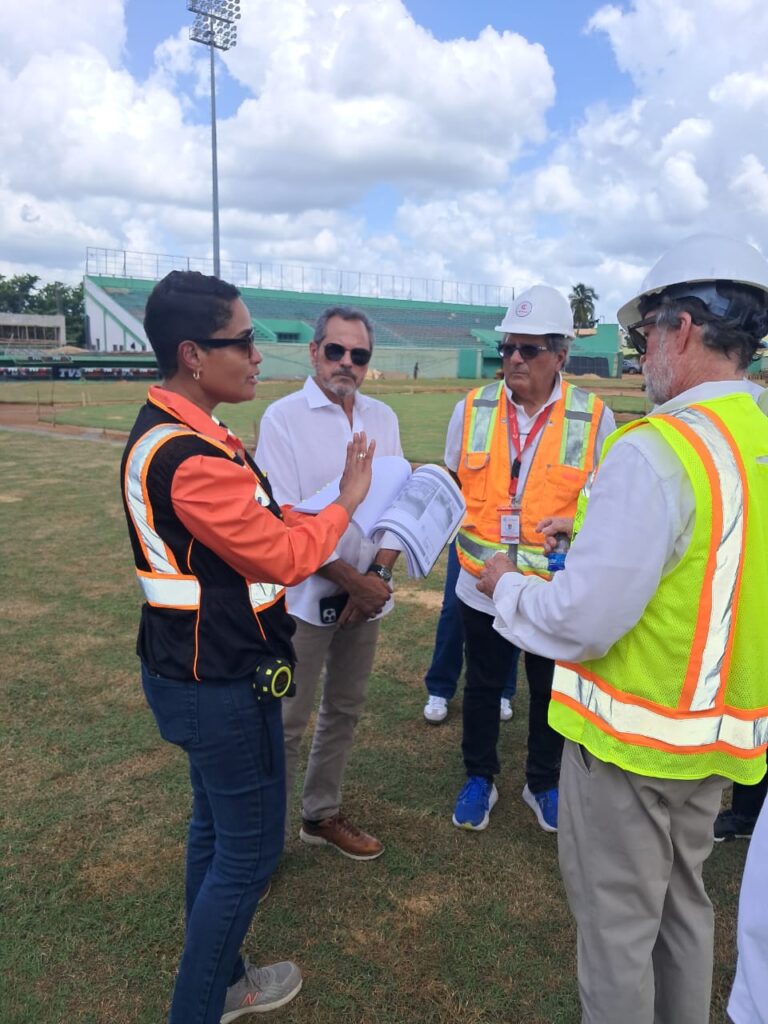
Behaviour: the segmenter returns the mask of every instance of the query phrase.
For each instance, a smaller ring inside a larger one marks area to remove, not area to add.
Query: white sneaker
[[[440,724],[446,719],[448,711],[447,703],[446,699],[438,696],[430,695],[424,709],[423,714],[425,719],[432,724]]]
[[[508,721],[512,719],[514,715],[514,709],[509,699],[502,697],[500,701],[500,721]]]

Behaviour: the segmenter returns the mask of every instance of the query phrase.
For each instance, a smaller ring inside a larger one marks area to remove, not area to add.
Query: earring
[[[193,378],[195,381],[199,381],[201,375],[199,369],[195,369],[192,374]]]

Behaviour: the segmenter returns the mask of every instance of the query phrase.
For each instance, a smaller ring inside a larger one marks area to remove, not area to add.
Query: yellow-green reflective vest
[[[764,753],[768,744],[768,630],[765,618],[768,607],[768,421],[749,395],[735,394],[649,417],[618,430],[606,442],[603,455],[630,429],[655,429],[680,459],[691,483],[695,500],[695,521],[689,545],[680,562],[662,579],[636,626],[617,641],[604,656],[587,662],[556,664],[549,720],[554,730],[583,745],[598,758],[644,776],[699,779],[716,773],[744,784],[759,782],[766,770]]]

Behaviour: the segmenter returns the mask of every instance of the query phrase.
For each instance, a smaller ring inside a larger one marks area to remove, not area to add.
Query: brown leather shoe
[[[302,841],[310,845],[332,845],[347,857],[357,860],[373,860],[383,853],[384,847],[378,839],[364,832],[348,820],[342,813],[337,814],[315,823],[303,820],[299,836]]]

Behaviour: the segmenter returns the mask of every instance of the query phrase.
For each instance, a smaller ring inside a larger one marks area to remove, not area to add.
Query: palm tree
[[[573,312],[574,324],[575,328],[590,328],[594,326],[595,320],[595,301],[600,298],[593,287],[577,282],[569,295],[569,301]]]

